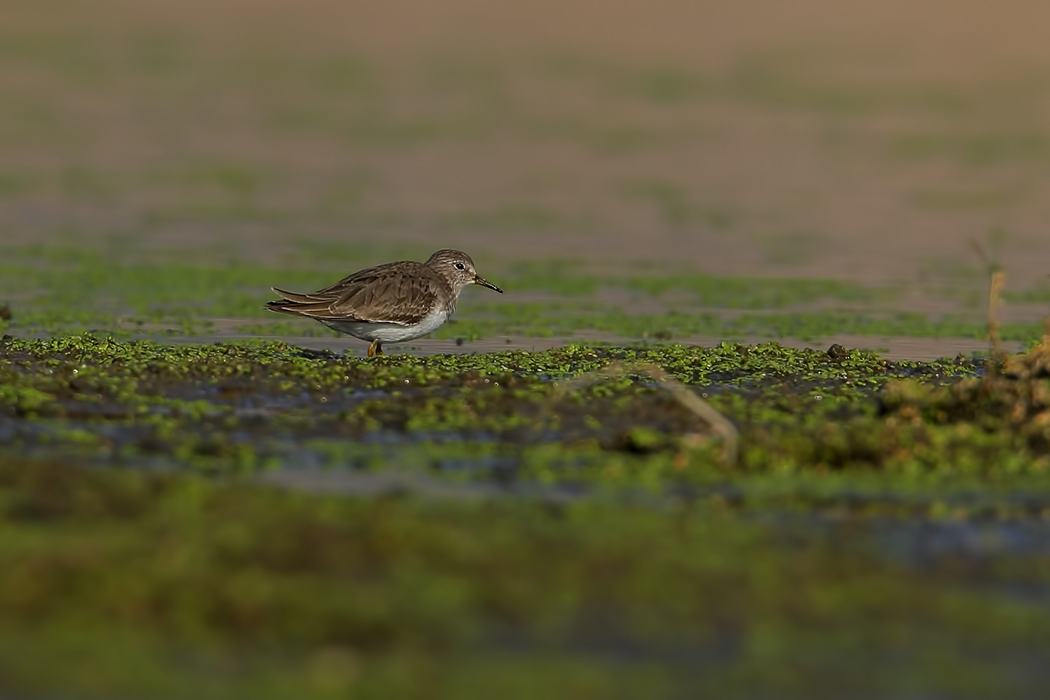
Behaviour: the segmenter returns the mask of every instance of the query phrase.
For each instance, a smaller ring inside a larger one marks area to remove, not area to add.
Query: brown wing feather
[[[278,305],[282,304],[283,302],[304,303],[309,303],[321,300],[316,297],[308,294],[303,294],[291,292],[274,287],[272,287],[271,290],[283,298],[283,301],[279,301],[269,302],[269,304]]]
[[[267,306],[270,310],[310,317],[319,320],[351,320],[365,322],[388,322],[410,324],[419,323],[432,308],[447,283],[427,266],[420,263],[401,262],[383,265],[359,271],[329,287],[310,294],[292,293],[273,288],[284,300],[268,302]],[[452,289],[445,289],[445,294],[450,295]]]

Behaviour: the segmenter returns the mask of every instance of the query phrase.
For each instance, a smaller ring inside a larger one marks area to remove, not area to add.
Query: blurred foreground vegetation
[[[354,359],[277,344],[170,346],[85,336],[0,343],[0,520],[0,685],[13,693],[50,697],[382,698],[483,697],[694,697],[697,689],[723,697],[935,694],[969,698],[1021,692],[1047,680],[1040,652],[1050,638],[1050,613],[1041,594],[1048,582],[1050,344],[1007,358],[896,364],[856,350],[794,351],[771,345],[624,349],[578,346],[542,353]],[[726,465],[721,440],[640,367],[657,366],[730,418],[739,434],[740,461]]]

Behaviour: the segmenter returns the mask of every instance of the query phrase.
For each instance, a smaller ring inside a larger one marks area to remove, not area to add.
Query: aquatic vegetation
[[[930,363],[890,362],[872,354],[835,347],[827,352],[788,349],[774,343],[758,346],[723,345],[707,348],[672,345],[630,348],[576,345],[540,353],[516,351],[478,355],[428,356],[395,355],[369,360],[304,350],[280,343],[169,345],[86,335],[35,341],[9,338],[0,343],[0,418],[8,448],[85,454],[104,463],[164,462],[227,470],[288,464],[304,459],[303,441],[352,441],[359,448],[336,450],[336,464],[368,464],[379,447],[388,463],[412,455],[413,464],[436,464],[448,459],[446,442],[490,445],[483,453],[499,458],[501,478],[527,479],[541,472],[545,480],[599,482],[610,455],[630,466],[626,474],[680,475],[717,467],[712,444],[702,436],[708,427],[640,368],[653,367],[689,387],[737,426],[743,446],[736,469],[759,473],[786,469],[889,468],[925,452],[907,449],[921,431],[933,431],[960,451],[955,463],[930,454],[927,469],[957,468],[991,449],[1019,449],[1014,433],[1004,433],[986,445],[952,437],[935,426],[893,425],[878,414],[890,383],[908,378],[933,386],[980,374],[983,362],[961,358]],[[581,385],[564,381],[616,365],[620,373]],[[1038,451],[1033,448],[1014,454],[1038,466]],[[553,451],[537,461],[534,451],[545,444]],[[492,476],[481,465],[471,470],[478,479]],[[312,464],[328,459],[314,454]]]
[[[243,481],[221,482],[181,474],[89,469],[53,461],[4,460],[0,465],[0,662],[6,689],[44,695],[71,689],[107,696],[193,694],[197,697],[278,697],[329,698],[352,692],[381,697],[463,697],[466,687],[526,698],[533,692],[567,693],[583,684],[603,697],[678,696],[678,688],[704,688],[725,697],[744,697],[758,687],[777,692],[799,663],[822,678],[835,677],[835,692],[884,688],[1012,689],[1046,676],[1036,651],[1050,632],[1046,606],[994,593],[1009,586],[1037,590],[1047,584],[1044,549],[1032,544],[964,559],[937,542],[1003,536],[1045,544],[1045,525],[992,521],[932,520],[919,528],[885,519],[828,520],[805,514],[772,516],[718,492],[668,509],[628,502],[519,499],[431,500],[395,492],[364,498],[304,496]],[[944,671],[956,665],[975,666],[982,672],[972,677]],[[805,676],[793,687],[824,696]],[[54,674],[54,654],[61,651],[63,674]]]

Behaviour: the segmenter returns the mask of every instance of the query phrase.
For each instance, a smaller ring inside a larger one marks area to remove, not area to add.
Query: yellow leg
[[[380,356],[384,354],[382,350],[381,344],[379,340],[374,340],[370,345],[367,352],[368,357]]]

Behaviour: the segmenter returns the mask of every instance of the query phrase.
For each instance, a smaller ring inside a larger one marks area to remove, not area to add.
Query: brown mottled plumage
[[[480,284],[501,293],[501,289],[477,275],[473,261],[465,252],[445,249],[437,251],[424,263],[409,261],[394,262],[365,269],[350,275],[331,286],[310,294],[300,294],[273,288],[283,299],[266,303],[269,310],[312,318],[338,331],[372,342],[367,356],[382,355],[382,342],[398,342],[421,337],[439,328],[454,311],[459,292],[468,284]]]

